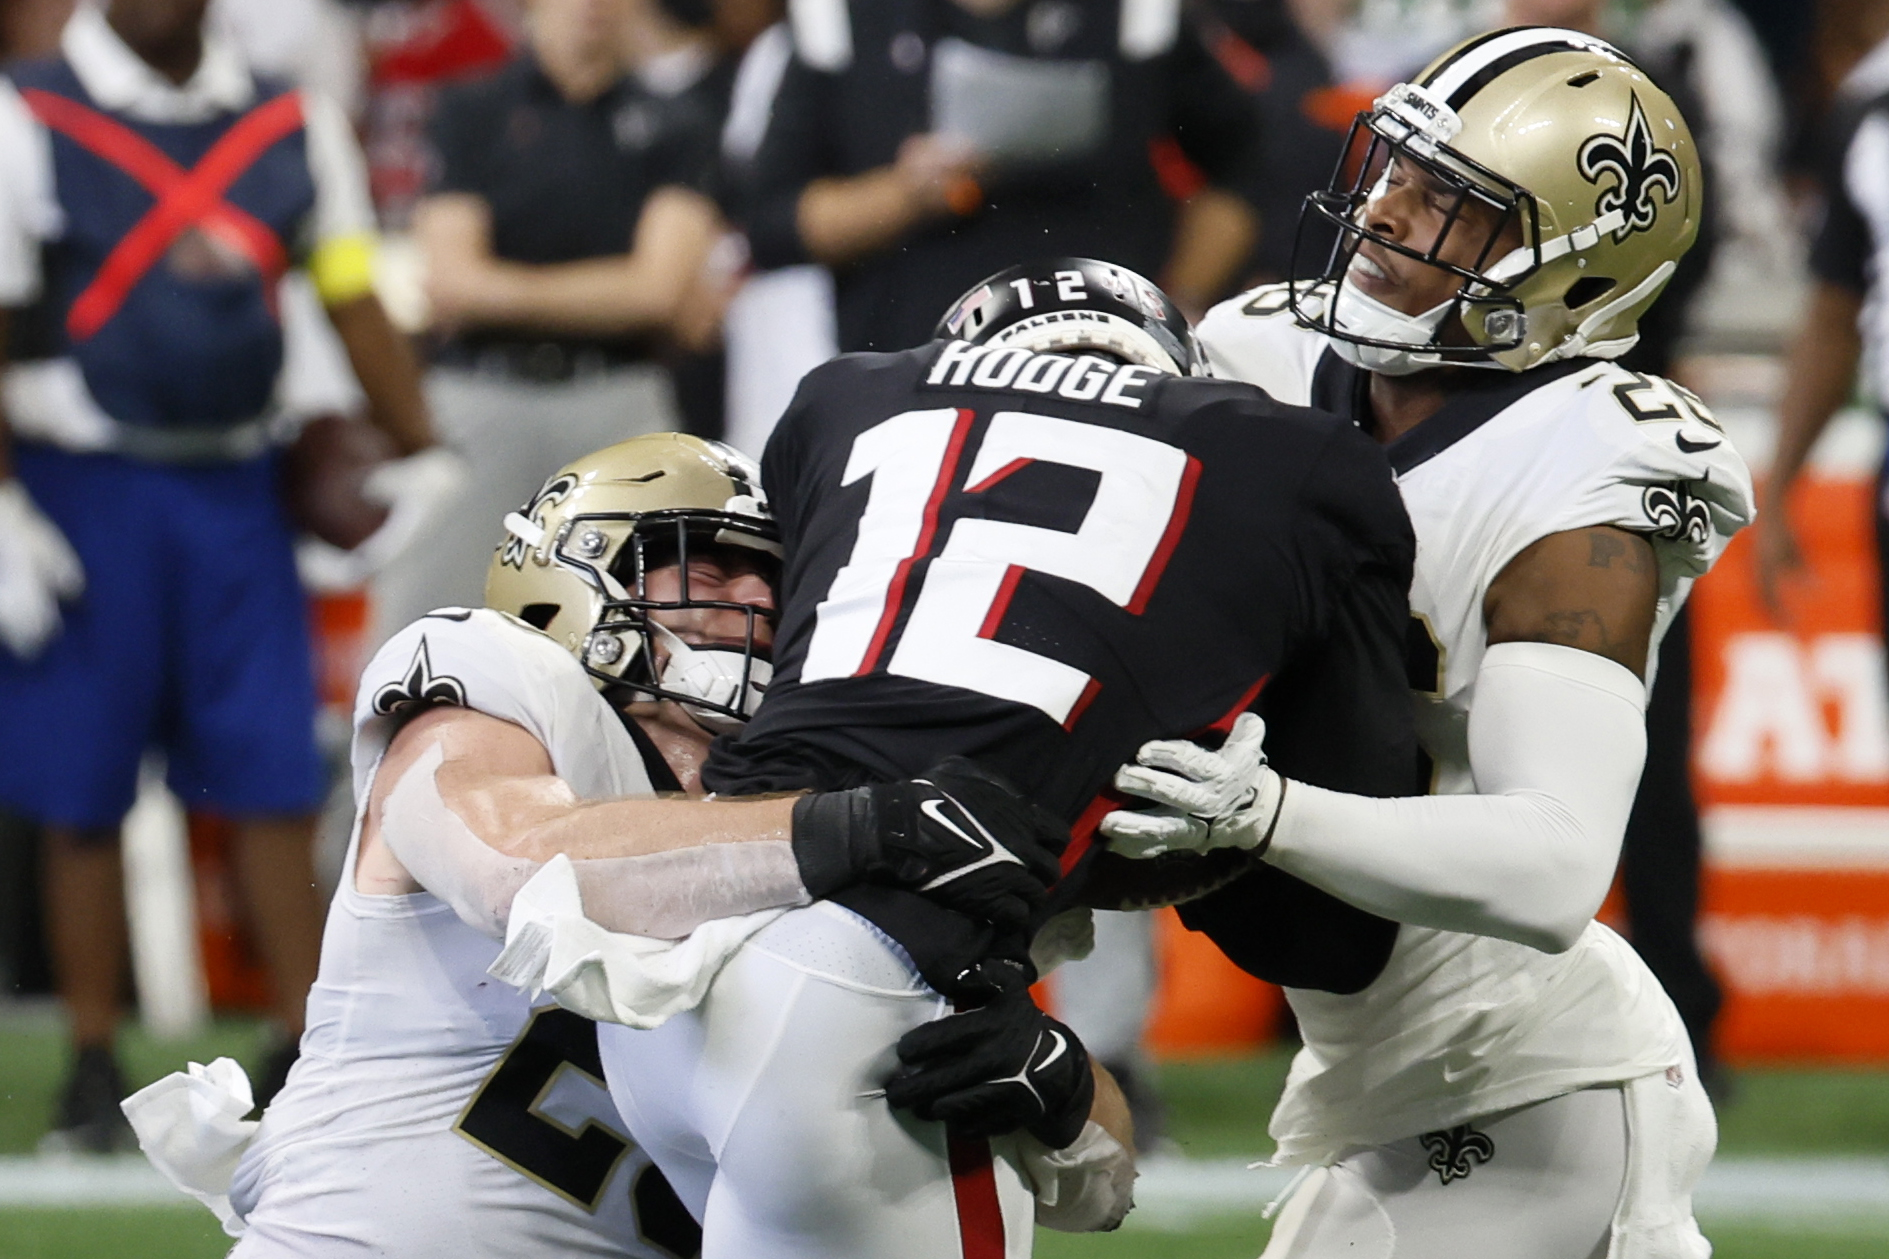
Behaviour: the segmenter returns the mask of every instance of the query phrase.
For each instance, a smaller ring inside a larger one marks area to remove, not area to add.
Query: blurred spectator
[[[1809,257],[1813,281],[1799,332],[1788,352],[1775,451],[1764,489],[1756,531],[1761,592],[1774,615],[1781,615],[1780,586],[1803,565],[1788,513],[1790,493],[1813,446],[1834,414],[1850,399],[1866,348],[1875,372],[1868,389],[1880,407],[1889,396],[1889,311],[1881,285],[1889,253],[1889,35],[1857,62],[1838,90],[1821,184],[1823,207]],[[1885,462],[1875,494],[1876,532],[1885,609],[1889,610],[1889,464]]]
[[[133,799],[142,755],[153,743],[166,751],[171,785],[186,805],[233,819],[238,869],[273,981],[277,1020],[297,1036],[317,959],[321,917],[311,866],[312,813],[323,795],[306,609],[277,492],[268,413],[283,352],[275,285],[285,267],[306,267],[364,386],[376,421],[405,452],[431,442],[414,362],[370,290],[374,228],[359,151],[339,106],[257,80],[230,44],[204,32],[205,0],[113,0],[77,9],[64,28],[57,57],[11,66],[0,104],[0,305],[31,307],[11,315],[5,422],[0,436],[0,801],[42,822],[49,944],[75,1047],[75,1064],[60,1101],[58,1145],[110,1149],[127,1136],[116,1102],[127,1092],[112,1053],[127,952],[118,828]],[[258,1081],[259,1099],[278,1087],[295,1052],[292,1040],[273,1052]]]
[[[511,58],[518,38],[516,29],[519,0],[349,0],[359,17],[367,65],[366,109],[363,127],[373,198],[384,226],[392,233],[409,229],[414,205],[427,188],[430,160],[427,130],[442,83],[495,69]]]
[[[1250,265],[1253,282],[1270,282],[1287,278],[1297,235],[1304,231],[1306,239],[1297,244],[1307,257],[1323,258],[1335,235],[1320,221],[1301,219],[1300,210],[1307,194],[1325,188],[1340,157],[1354,111],[1331,109],[1333,71],[1319,47],[1300,29],[1293,8],[1284,0],[1211,0],[1202,22],[1202,36],[1216,59],[1257,104],[1265,139],[1255,197],[1263,229]]]
[[[1024,259],[1063,254],[1106,258],[1154,275],[1184,308],[1202,308],[1236,280],[1257,226],[1245,193],[1255,181],[1260,139],[1254,111],[1168,0],[795,0],[789,6],[796,44],[757,162],[757,199],[748,229],[757,266],[781,266],[811,258],[835,269],[840,348],[893,350],[927,341],[939,312],[976,280]],[[1194,194],[1194,215],[1215,225],[1176,239],[1176,210],[1157,173],[1156,151],[1185,158],[1211,182]]]
[[[439,165],[433,189],[415,208],[415,235],[423,254],[433,326],[441,339],[428,389],[442,438],[472,464],[473,485],[447,519],[378,577],[373,588],[375,642],[437,606],[477,605],[502,516],[529,500],[551,471],[579,455],[634,435],[678,427],[668,375],[650,357],[676,318],[720,229],[714,205],[700,190],[713,156],[713,138],[699,118],[641,89],[628,74],[626,29],[636,0],[532,0],[527,9],[527,51],[492,77],[444,92],[431,127]]]
[[[726,359],[725,440],[758,458],[773,427],[787,407],[804,373],[838,352],[832,277],[824,267],[809,262],[750,273],[730,301],[722,324]],[[727,213],[737,223],[746,224],[755,195],[755,165],[792,52],[792,38],[784,21],[758,34],[747,47],[734,80],[728,114],[721,133],[721,199]]]
[[[671,102],[674,109],[692,116],[707,136],[721,137],[728,119],[738,76],[751,44],[781,18],[781,0],[644,0],[633,8],[631,49],[637,77],[646,90]],[[673,327],[675,347],[668,363],[684,428],[703,437],[723,438],[726,431],[726,360],[722,345],[722,322],[748,257],[745,238],[731,228],[684,301]],[[713,163],[708,190],[729,222],[739,222],[744,202],[745,162],[731,161],[724,145]]]

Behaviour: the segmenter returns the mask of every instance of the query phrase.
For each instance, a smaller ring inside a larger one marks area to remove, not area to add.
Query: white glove
[[[310,537],[298,541],[297,560],[304,583],[315,590],[331,591],[357,588],[416,542],[454,502],[470,478],[470,470],[462,457],[440,445],[376,466],[363,481],[362,496],[390,508],[387,520],[353,550],[345,551]]]
[[[1150,811],[1117,810],[1104,816],[1099,829],[1111,840],[1111,851],[1132,859],[1149,858],[1176,851],[1205,852],[1218,847],[1263,848],[1270,840],[1283,798],[1285,780],[1268,766],[1263,749],[1265,725],[1257,715],[1243,713],[1218,751],[1187,740],[1155,740],[1140,748],[1136,763],[1119,768],[1114,779],[1117,790],[1154,802],[1160,808]]]
[[[84,588],[83,569],[75,552],[55,524],[43,515],[17,479],[0,480],[0,641],[21,659],[33,659],[60,630],[59,600],[78,595]]]

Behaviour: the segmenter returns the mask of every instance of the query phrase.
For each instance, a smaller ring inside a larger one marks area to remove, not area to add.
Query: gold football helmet
[[[1413,82],[1395,85],[1356,119],[1347,152],[1329,189],[1309,196],[1301,218],[1289,296],[1298,321],[1331,337],[1342,356],[1364,368],[1396,374],[1449,364],[1521,370],[1569,357],[1618,358],[1638,341],[1637,321],[1659,294],[1698,232],[1703,196],[1700,161],[1690,130],[1671,98],[1621,52],[1597,38],[1570,30],[1524,26],[1492,32],[1457,45],[1427,66]],[[1457,275],[1462,282],[1450,301],[1421,315],[1392,311],[1345,282],[1360,243],[1364,240]],[[1391,162],[1416,164],[1454,199],[1438,239],[1421,249],[1369,229],[1366,212]],[[1339,233],[1320,275],[1302,275],[1298,253],[1321,220]],[[1463,231],[1486,231],[1467,267],[1439,259],[1446,240]],[[1512,225],[1519,227],[1520,245],[1496,257],[1497,243]]]
[[[662,433],[627,440],[576,460],[555,472],[527,504],[505,518],[506,535],[488,568],[486,605],[517,617],[556,639],[580,661],[602,689],[626,688],[650,697],[677,700],[706,728],[726,731],[750,716],[773,673],[766,648],[756,643],[756,620],[774,613],[743,604],[691,598],[688,582],[691,547],[739,547],[766,556],[770,579],[777,575],[781,546],[754,464],[729,446],[684,434]],[[648,617],[652,610],[721,607],[747,613],[745,649],[692,648]],[[660,603],[647,598],[646,577],[655,567],[680,564],[680,598]],[[659,669],[656,640],[664,644],[666,659]]]

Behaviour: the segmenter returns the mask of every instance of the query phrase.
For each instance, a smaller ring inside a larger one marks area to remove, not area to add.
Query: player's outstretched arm
[[[1612,876],[1644,758],[1645,669],[1658,590],[1653,550],[1645,538],[1610,527],[1551,534],[1526,550],[1493,582],[1484,606],[1490,641],[1478,678],[1467,738],[1479,795],[1377,800],[1284,781],[1259,757],[1200,750],[1187,757],[1146,754],[1118,778],[1119,787],[1164,806],[1162,815],[1117,813],[1102,828],[1125,850],[1201,849],[1230,844],[1263,849],[1266,861],[1358,907],[1401,922],[1506,938],[1553,952],[1571,947],[1599,907]]]
[[[395,894],[424,888],[450,902],[463,919],[489,934],[502,936],[513,894],[551,856],[566,854],[574,863],[588,916],[607,929],[672,939],[705,921],[779,905],[796,905],[856,883],[871,882],[917,891],[974,919],[1021,927],[1059,873],[1056,858],[1068,833],[1059,823],[968,762],[947,762],[922,779],[812,796],[701,801],[673,797],[582,802],[555,773],[543,745],[522,727],[470,710],[446,706],[413,718],[394,738],[376,774],[363,827],[357,887],[365,893]]]
[[[546,749],[522,727],[466,708],[436,708],[413,719],[395,736],[376,774],[363,823],[356,887],[366,894],[396,894],[424,889],[446,901],[464,921],[491,936],[503,936],[512,898],[547,859],[561,852],[571,856],[587,915],[607,929],[663,938],[684,936],[701,922],[775,906],[805,904],[809,899],[788,840],[791,800],[715,803],[659,799],[583,802],[555,775]]]

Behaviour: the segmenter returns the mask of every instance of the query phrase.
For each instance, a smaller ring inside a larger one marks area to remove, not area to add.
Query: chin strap
[[[1669,260],[1662,263],[1642,282],[1583,319],[1576,329],[1540,361],[1544,363],[1582,356],[1607,359],[1618,358],[1638,343],[1638,330],[1626,337],[1600,341],[1590,340],[1597,332],[1618,315],[1658,290],[1676,270],[1676,264]]]

